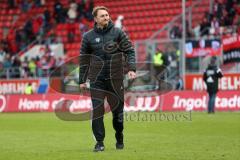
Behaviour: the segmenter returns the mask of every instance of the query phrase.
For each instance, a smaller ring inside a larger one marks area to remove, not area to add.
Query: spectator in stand
[[[23,77],[25,78],[29,76],[29,69],[28,65],[29,61],[28,63],[28,57],[24,57],[24,59],[21,64],[22,69],[23,67],[24,72],[23,73]]]
[[[40,60],[39,60],[37,64],[38,68],[38,76],[47,76],[50,72],[53,68],[54,70],[56,60],[55,60],[54,56],[47,55],[43,55],[45,56],[42,56]]]
[[[47,64],[46,59],[46,55],[45,55],[40,58],[42,59],[38,59],[37,63],[38,69],[41,69],[41,74],[37,74],[39,75],[42,75],[44,69],[46,69]],[[38,73],[40,73],[39,71]]]
[[[26,12],[30,9],[30,5],[29,0],[22,0],[21,4],[21,8],[22,12]]]
[[[44,6],[46,2],[44,1],[46,0],[41,0],[41,5]]]
[[[5,78],[4,70],[2,62],[0,62],[0,78]]]
[[[235,10],[237,10],[237,6],[235,4],[233,7],[228,10],[227,9],[228,15],[228,16],[233,17],[235,17],[237,11]]]
[[[49,45],[46,45],[45,50],[45,54],[44,55],[48,57],[49,56],[54,56],[54,52],[52,50]]]
[[[56,61],[55,67],[56,66],[57,67],[61,67],[65,62],[63,57],[59,57]]]
[[[56,61],[54,57],[54,53],[48,45],[46,45],[45,48],[44,53],[41,58],[42,59],[40,59],[37,61],[38,73],[39,76],[48,75],[45,73],[49,73],[52,69],[54,69]]]
[[[171,45],[166,45],[165,51],[165,55],[167,55],[167,57],[169,64],[167,67],[168,67],[169,72],[171,72],[173,76],[176,76],[178,73],[178,66],[179,54],[178,56],[179,52],[178,54],[177,51],[174,46],[175,45],[174,43]]]
[[[76,35],[75,30],[76,32],[76,27],[74,26],[77,26],[71,23],[69,23],[67,27],[68,38],[68,42],[74,42],[75,38],[75,33]]]
[[[85,1],[84,0],[80,0],[78,3],[78,8],[77,9],[78,15],[78,19],[81,20],[84,15]]]
[[[235,4],[235,8],[238,15],[240,15],[240,0],[239,1],[239,2]]]
[[[170,31],[170,38],[173,39],[177,39],[182,37],[182,32],[180,28],[180,23],[178,22],[175,24],[174,25]]]
[[[58,0],[56,0],[54,6],[54,16],[56,20],[57,23],[65,23],[64,9],[62,3]]]
[[[8,43],[6,39],[2,40],[1,41],[2,50],[6,52],[7,53],[9,53],[9,48]]]
[[[205,36],[209,34],[209,29],[211,25],[210,22],[208,22],[206,17],[204,17],[204,18],[200,25],[200,34],[201,36]]]
[[[233,22],[233,17],[230,16],[227,11],[224,11],[223,14],[223,16],[221,20],[222,20],[222,26],[231,26]]]
[[[49,45],[55,43],[53,44],[57,43],[61,43],[62,42],[61,37],[57,36],[55,32],[56,31],[51,31],[49,34],[49,35],[46,40],[45,43],[45,45]]]
[[[3,49],[3,46],[0,42],[0,63],[3,63],[6,55],[6,53]]]
[[[8,53],[5,57],[3,64],[2,62],[3,71],[1,72],[5,75],[1,75],[5,78],[7,78],[11,77],[11,73],[10,75],[11,72],[10,72],[12,65],[11,58],[9,54]]]
[[[77,16],[77,12],[78,4],[74,1],[76,0],[71,0],[69,6],[68,12],[67,12],[69,20],[70,23],[74,23],[76,20]]]
[[[193,34],[190,29],[188,20],[187,19],[185,24],[186,26],[186,37],[188,38],[192,38],[193,36]]]
[[[25,24],[23,29],[24,33],[22,34],[23,37],[22,38],[25,36],[26,38],[23,39],[24,42],[28,44],[34,40],[36,36],[35,35],[33,31],[33,19],[30,17]],[[26,35],[24,35],[23,35],[24,34]]]
[[[115,22],[115,27],[118,28],[123,29],[123,24],[124,16],[123,15],[119,15],[116,21]]]
[[[237,33],[240,34],[240,17],[239,15],[237,22]]]
[[[170,31],[170,38],[173,39],[177,39],[182,37],[182,23],[180,22],[176,22]],[[186,20],[185,24],[186,28],[186,36],[187,38],[191,38],[193,34],[192,33],[190,30],[188,21]]]
[[[14,41],[10,41],[12,42],[9,42],[10,54],[13,55],[17,54],[19,51],[18,47]]]
[[[204,15],[204,17],[206,17],[208,22],[211,22],[213,19],[213,14],[206,11]]]
[[[83,37],[83,34],[89,30],[88,26],[82,23],[80,23],[79,26],[80,31]]]
[[[49,55],[47,58],[48,66],[48,70],[51,71],[55,68],[56,62],[56,60],[54,56]],[[52,53],[53,53],[53,52],[52,51]]]
[[[8,1],[8,5],[9,9],[11,9],[15,8],[15,0],[8,0],[7,3]]]
[[[30,41],[30,40],[33,35],[31,35],[28,33],[27,32],[27,31],[21,28],[20,28],[19,32],[20,42],[19,40],[20,44],[18,47],[19,47],[18,51],[25,49],[27,45]]]
[[[5,57],[3,64],[3,68],[6,69],[10,69],[12,66],[11,58],[9,54],[8,53]]]
[[[84,13],[85,19],[86,17],[89,21],[93,20],[92,11],[94,7],[94,3],[93,0],[87,0],[85,4]]]
[[[16,36],[15,37],[15,41],[18,46],[20,46],[21,45],[22,37],[20,32],[22,31],[19,29],[18,28],[15,32]]]
[[[184,89],[184,85],[183,80],[181,77],[182,76],[177,75],[176,80],[177,83],[176,84],[175,89],[178,90],[183,90]]]
[[[77,10],[78,6],[77,6],[78,4],[74,1],[76,0],[71,0],[69,6],[68,13],[67,11],[68,17],[68,24],[67,28],[68,34],[68,40],[69,42],[73,42],[74,41],[75,33],[75,27],[74,23],[76,22],[77,14]]]
[[[233,23],[236,13],[236,10],[233,8],[232,8],[228,11],[227,12],[225,17],[224,15],[224,20],[225,26],[229,26],[234,24]]]
[[[21,62],[18,56],[13,56],[12,59],[12,64],[11,73],[12,73],[11,77],[14,78],[20,78],[21,76]]]
[[[16,29],[10,29],[9,31],[9,35],[8,33],[7,38],[5,42],[6,52],[12,55],[16,54],[18,52],[18,48],[15,42],[16,37],[15,30]]]
[[[39,7],[41,7],[42,3],[41,5],[41,0],[34,0],[34,6]]]
[[[36,36],[40,34],[43,35],[43,30],[42,32],[43,24],[43,20],[42,16],[38,15],[34,20],[33,18],[33,33],[35,37],[38,37]]]
[[[45,59],[44,59],[42,56],[40,60],[39,56],[37,56],[35,62],[36,62],[37,70],[36,68],[36,73],[38,77],[42,77],[43,75],[43,73],[42,64]]]
[[[10,29],[9,32],[9,33],[6,38],[6,49],[8,49],[7,53],[8,51],[8,53],[12,54],[11,45],[12,42],[14,42],[16,34],[15,36],[15,30],[14,29]]]
[[[232,0],[226,0],[225,3],[225,8],[228,13],[232,12],[231,11],[234,7],[234,1]]]
[[[223,13],[223,7],[222,3],[219,2],[219,0],[216,0],[213,7],[213,12],[214,14],[217,18],[219,21],[222,17]]]
[[[220,25],[218,19],[217,21],[217,17],[213,17],[213,20],[211,22],[211,26],[210,33],[214,35],[218,35],[220,31]]]
[[[43,14],[43,24],[44,32],[46,32],[50,30],[51,26],[51,14],[49,10],[47,9],[46,9]]]

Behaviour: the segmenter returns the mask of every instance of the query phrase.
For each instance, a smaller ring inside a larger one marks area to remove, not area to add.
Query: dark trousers
[[[154,66],[155,74],[155,76],[156,82],[155,82],[157,87],[159,88],[157,89],[162,91],[166,89],[164,85],[165,85],[165,81],[164,83],[165,77],[164,78],[165,74],[166,70],[165,70],[164,66]]]
[[[208,113],[214,113],[215,111],[215,103],[216,93],[208,93],[209,95],[208,108]]]
[[[98,80],[95,82],[90,82],[90,89],[93,108],[92,113],[92,130],[96,140],[100,142],[104,140],[105,136],[105,129],[103,120],[104,112],[105,112],[104,105],[104,99],[107,98],[107,101],[110,106],[111,112],[112,110],[113,119],[112,124],[113,122],[113,127],[116,131],[115,135],[117,142],[122,143],[123,141],[123,114],[124,98],[124,94],[123,81],[121,80]]]

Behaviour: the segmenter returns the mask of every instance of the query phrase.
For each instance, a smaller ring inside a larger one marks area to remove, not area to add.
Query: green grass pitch
[[[114,131],[112,127],[111,114],[105,115],[105,126],[106,130],[105,147],[105,151],[100,153],[93,153],[92,150],[95,143],[91,131],[90,121],[80,122],[75,122],[63,121],[57,118],[54,113],[0,113],[0,160],[84,160],[93,160],[97,159],[102,160],[177,160],[235,160],[240,159],[240,112],[218,112],[214,115],[209,115],[204,112],[193,112],[190,119],[171,120],[163,119],[150,119],[150,115],[159,114],[159,113],[140,112],[142,113],[129,113],[125,119],[125,150],[116,150],[115,146]],[[186,114],[182,112],[166,113],[164,114]],[[128,117],[132,114],[135,114],[134,117]]]

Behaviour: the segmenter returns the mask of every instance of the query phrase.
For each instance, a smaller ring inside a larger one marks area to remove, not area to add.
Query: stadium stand
[[[181,13],[181,2],[172,0],[167,3],[161,3],[165,0],[145,1],[119,1],[116,3],[112,1],[102,1],[98,0],[94,1],[95,5],[105,5],[111,10],[112,18],[114,21],[119,14],[123,14],[125,18],[124,24],[132,40],[139,40],[148,38],[153,33],[161,28],[165,24],[171,20],[176,15]],[[7,10],[7,1],[2,5],[3,9],[1,12],[2,18],[0,24],[9,29],[8,30],[8,38],[11,44],[14,45],[14,29],[23,27],[30,17],[35,17],[43,14],[45,10],[48,10],[53,17],[54,11],[54,1],[45,2],[47,3],[43,6],[37,7],[32,4],[28,11],[23,12],[20,6],[23,2],[21,0],[17,0],[15,5],[15,9]],[[71,57],[78,55],[77,51],[79,51],[80,46],[79,42],[81,38],[80,24],[78,22],[70,26],[67,23],[63,24],[57,24],[51,31],[56,30],[55,32],[56,36],[59,36],[64,44],[67,55]],[[72,32],[75,37],[76,38],[74,42],[68,43],[68,32]],[[68,0],[63,0],[59,2],[61,2],[64,8],[68,8],[69,3]],[[92,26],[92,23],[83,18],[81,23],[85,24],[90,27]],[[207,5],[199,8],[199,11],[205,11]],[[189,6],[194,2],[188,1],[186,6]],[[0,32],[2,36],[3,34],[2,28]],[[19,51],[19,49],[13,49],[13,51]],[[2,16],[6,14],[9,16]],[[13,20],[15,16],[15,23]],[[50,20],[53,22],[53,19]]]
[[[129,1],[121,0],[117,2],[110,0],[106,1],[100,0],[96,0],[95,3],[97,5],[102,5],[106,6],[110,9],[112,18],[114,21],[120,13],[124,16],[124,24],[126,27],[131,39],[134,40],[141,40],[149,38],[152,34],[158,30],[174,18],[175,16],[180,14],[182,10],[181,1],[173,0],[165,1],[167,0],[152,0],[148,1],[142,0],[135,0]],[[205,1],[194,13],[194,24],[198,22],[203,15],[203,14],[209,7],[209,2]],[[196,1],[192,0],[188,0],[186,4],[186,8],[190,6]]]
[[[167,24],[175,17],[181,14],[182,8],[180,0],[133,0],[129,1],[121,0],[117,1],[111,0],[98,0],[90,1],[81,9],[80,16],[74,22],[70,22],[66,13],[68,10],[71,1],[67,0],[60,0],[64,11],[64,22],[56,22],[56,15],[54,9],[56,1],[45,1],[45,4],[39,5],[34,4],[34,2],[29,3],[27,9],[23,7],[25,0],[15,0],[15,4],[9,4],[12,1],[2,0],[0,7],[0,30],[1,48],[11,55],[21,54],[35,44],[40,42],[36,40],[39,35],[41,39],[40,43],[44,43],[53,37],[54,41],[49,41],[49,43],[54,42],[62,42],[64,45],[64,51],[67,59],[79,55],[79,51],[81,44],[81,37],[83,33],[93,26],[93,24],[89,15],[93,5],[104,5],[110,9],[112,20],[115,21],[119,15],[124,15],[124,26],[132,41],[135,41],[148,39],[148,38]],[[201,1],[201,4],[192,10],[192,17],[191,28],[198,26],[207,12],[209,11],[209,1]],[[18,42],[19,34],[21,35],[21,31],[27,24],[30,19],[32,21],[33,31],[36,35],[31,39],[27,38],[27,42],[23,44]],[[40,32],[44,19],[44,15],[47,10],[50,17],[49,22],[50,27]],[[186,0],[186,8],[190,8],[200,0]],[[236,24],[238,18],[234,18],[234,24]],[[237,8],[235,12],[239,13],[239,8]],[[78,4],[82,7],[81,3]]]

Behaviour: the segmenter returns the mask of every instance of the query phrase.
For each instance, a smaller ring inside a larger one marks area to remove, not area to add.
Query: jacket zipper
[[[102,38],[102,44],[103,54],[104,52],[104,33],[101,34]],[[103,67],[104,70],[104,76],[106,76],[105,74],[106,74],[105,71],[106,73],[105,68],[105,62],[104,64],[104,69]],[[104,55],[104,61],[106,59],[106,55],[104,53],[103,57]],[[104,79],[107,80],[107,78],[105,77]]]

